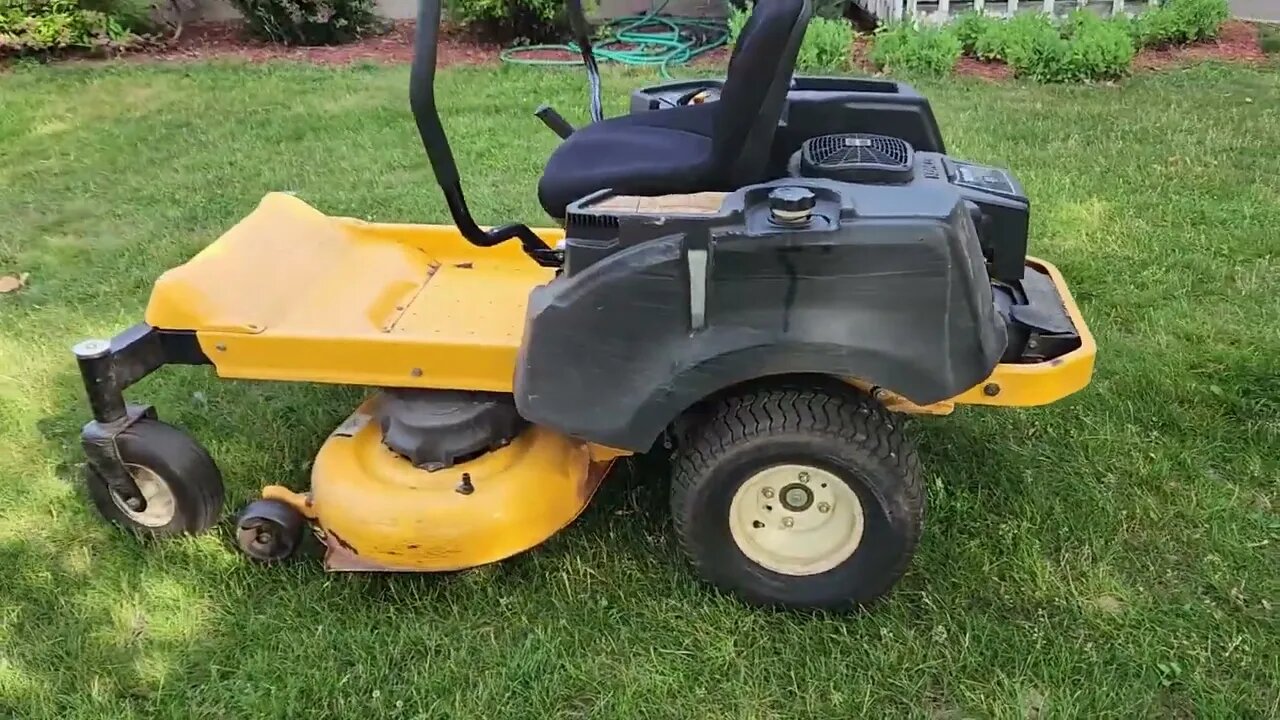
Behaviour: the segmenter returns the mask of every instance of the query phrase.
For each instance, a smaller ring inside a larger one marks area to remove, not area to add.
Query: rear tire
[[[671,501],[675,527],[682,547],[702,578],[756,605],[837,609],[868,604],[888,592],[905,572],[922,532],[925,501],[917,453],[896,420],[880,403],[852,388],[810,388],[763,389],[717,401],[684,438],[673,462]]]

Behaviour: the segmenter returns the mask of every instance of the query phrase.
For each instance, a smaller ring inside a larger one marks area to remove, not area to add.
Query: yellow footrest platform
[[[288,194],[268,194],[254,212],[190,261],[165,273],[156,283],[145,317],[151,326],[196,332],[200,346],[222,377],[385,386],[510,391],[516,352],[520,344],[529,290],[553,278],[553,271],[530,261],[515,242],[482,249],[469,244],[453,226],[380,224],[327,216]],[[563,238],[563,230],[537,230],[550,245]]]

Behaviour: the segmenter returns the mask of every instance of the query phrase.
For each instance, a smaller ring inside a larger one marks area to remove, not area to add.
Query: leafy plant
[[[796,68],[803,71],[839,71],[848,69],[856,32],[847,20],[813,17],[808,27],[797,56]],[[750,15],[750,6],[733,8],[728,20],[731,43],[736,43]]]
[[[829,19],[815,16],[810,22],[798,53],[796,65],[797,69],[805,71],[836,71],[847,70],[850,64],[852,48],[856,33],[850,23],[843,19]]]
[[[747,4],[739,6],[734,6],[731,11],[727,20],[729,35],[729,44],[735,46],[750,16],[751,5]]]
[[[1262,24],[1258,26],[1260,48],[1264,53],[1270,55],[1280,54],[1280,25],[1266,24]]]
[[[981,38],[990,34],[1001,21],[994,17],[980,12],[969,11],[958,16],[953,23],[953,29],[962,46],[965,53],[975,54],[977,44]]]
[[[247,29],[255,36],[274,42],[290,45],[330,45],[349,42],[364,36],[385,31],[388,24],[374,13],[374,0],[230,0],[244,17]]]
[[[1105,19],[1086,10],[1074,11],[1060,26],[1043,13],[1025,13],[1008,20],[994,21],[982,28],[973,41],[974,54],[983,59],[1004,61],[1013,69],[1016,75],[1044,82],[1075,82],[1119,77],[1127,71],[1136,51],[1126,21]]]
[[[0,56],[53,52],[72,49],[103,50],[124,48],[139,39],[118,19],[103,12],[84,8],[74,0],[0,0]]]
[[[1230,14],[1227,0],[1167,0],[1163,5],[1153,8],[1135,17],[1132,22],[1131,31],[1134,39],[1140,47],[1162,46],[1202,41],[1215,37]]]
[[[71,0],[84,10],[99,12],[115,20],[125,29],[135,33],[144,33],[152,30],[156,27],[153,18],[153,6],[151,0]]]
[[[558,41],[565,35],[568,25],[562,0],[448,0],[448,13],[450,19],[473,31],[497,40],[506,41],[518,39],[533,42]]]
[[[1065,52],[1061,32],[1046,14],[1032,12],[1020,14],[1009,20],[996,23],[990,27],[989,31],[975,42],[976,52],[980,58],[1003,60],[1016,70],[1029,70],[1035,67],[1047,67],[1057,62]]]
[[[954,30],[950,27],[921,26],[911,22],[902,22],[883,26],[876,31],[869,58],[878,67],[884,70],[926,76],[942,76],[951,72],[962,53],[963,47]]]
[[[1067,39],[1067,55],[1061,67],[1059,81],[1076,81],[1117,78],[1125,74],[1136,52],[1133,40],[1123,20],[1105,20],[1088,10],[1080,9],[1070,15],[1064,27]]]

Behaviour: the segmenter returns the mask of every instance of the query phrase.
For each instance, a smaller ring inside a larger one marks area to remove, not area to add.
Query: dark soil
[[[1006,63],[995,61],[988,61],[966,56],[960,58],[954,71],[957,76],[974,77],[995,81],[1005,80],[1013,77],[1013,70]]]

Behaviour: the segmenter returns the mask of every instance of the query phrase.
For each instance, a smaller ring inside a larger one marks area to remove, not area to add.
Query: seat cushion
[[[564,218],[567,204],[601,189],[609,188],[621,194],[660,195],[707,190],[707,177],[711,170],[712,141],[709,137],[687,129],[644,124],[644,115],[664,115],[673,111],[655,111],[650,113],[614,118],[590,125],[575,132],[559,146],[548,161],[538,188],[540,202],[551,217]]]

